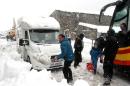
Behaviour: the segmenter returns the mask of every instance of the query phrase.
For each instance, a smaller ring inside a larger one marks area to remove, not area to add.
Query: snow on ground
[[[81,81],[83,80],[88,82],[89,86],[102,86],[102,85],[104,81],[103,78],[104,80],[103,75],[103,64],[102,64],[99,62],[98,61],[97,75],[93,75],[92,73],[88,72],[86,68],[86,64],[87,62],[91,62],[89,53],[92,46],[92,41],[88,39],[84,38],[84,48],[82,53],[83,61],[78,68],[75,69],[73,66],[73,62],[71,67],[73,74],[73,78],[75,83],[81,80]],[[118,77],[116,76],[114,76],[112,81],[111,86],[129,86],[130,83],[126,80]],[[53,71],[52,74],[52,76],[56,78],[56,79],[59,83],[64,77],[62,71]],[[72,47],[74,43],[74,42],[73,40],[72,43]],[[79,82],[83,84],[85,82]],[[80,84],[78,85],[80,86]],[[78,86],[77,84],[76,86]],[[83,86],[85,86],[84,84]]]
[[[0,76],[0,86],[41,86],[45,85],[50,86],[69,86],[63,76],[63,75],[62,71],[57,71],[49,72],[45,70],[38,72],[35,70],[30,70],[32,66],[31,64],[25,62],[20,58],[21,56],[15,51],[17,50],[16,43],[14,42],[7,42],[6,40],[2,40],[0,39]],[[103,73],[102,64],[98,63],[98,67],[97,71],[98,71],[97,75],[94,75],[86,70],[86,63],[89,62],[90,62],[90,57],[89,52],[91,48],[92,42],[91,40],[85,38],[84,41],[84,49],[82,55],[83,53],[83,61],[77,69],[74,68],[72,62],[72,66],[71,66],[73,74],[74,80],[73,86],[102,86],[103,80],[103,76],[102,78]],[[126,80],[116,76],[114,76],[112,82],[111,86],[129,86],[130,82]],[[74,43],[74,41],[72,41],[72,46]]]
[[[30,72],[30,70],[32,66],[31,64],[24,62],[20,57],[22,56],[20,55],[16,52],[17,48],[16,43],[14,42],[7,42],[6,40],[2,40],[0,39],[1,42],[0,47],[0,86],[41,86],[45,85],[50,86],[71,86],[67,84],[66,80],[62,78],[61,82],[57,82],[55,78],[51,74],[51,72],[46,71],[46,69],[39,72],[35,70],[31,70]],[[73,85],[76,86],[89,86],[87,82],[83,80],[77,80],[75,84]],[[83,84],[79,83],[82,82]]]

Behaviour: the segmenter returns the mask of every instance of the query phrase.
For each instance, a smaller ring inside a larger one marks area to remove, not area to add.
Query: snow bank
[[[90,53],[89,55],[92,45],[92,40],[90,39],[84,38],[83,40],[84,44],[84,48],[82,52],[82,53],[83,60],[87,61],[85,60],[90,60]]]
[[[7,42],[9,43],[5,42],[7,41],[1,40],[0,41],[2,41],[2,44],[0,44],[0,64],[1,62],[0,67],[0,80],[2,80],[6,78],[10,78],[15,77],[21,73],[21,72],[26,70],[30,70],[31,66],[30,64],[26,63],[23,61],[22,61],[20,57],[22,56],[20,55],[16,52],[16,47],[17,49],[16,44],[15,42]]]
[[[20,59],[21,55],[20,55],[15,51],[17,50],[16,43],[11,42],[7,43],[7,41],[5,45],[5,43],[1,44],[0,45],[1,46],[0,51],[0,56],[1,54],[0,61],[0,86],[45,86],[43,85],[52,86],[71,86],[69,85],[68,85],[66,80],[64,78],[61,82],[57,82],[54,77],[51,76],[51,73],[46,70],[41,70],[43,71],[38,72],[35,70],[31,70],[30,72],[30,70],[32,66],[31,64],[27,63]],[[77,80],[74,86],[81,86],[86,85],[84,86],[89,86],[86,81],[81,80]]]
[[[77,80],[74,84],[74,86],[89,86],[89,85],[86,81],[82,80],[78,79],[80,80]]]

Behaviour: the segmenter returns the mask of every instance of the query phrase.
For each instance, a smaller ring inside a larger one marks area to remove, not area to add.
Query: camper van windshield
[[[36,43],[39,43],[52,44],[58,43],[56,39],[59,31],[57,30],[43,30],[39,29],[41,30],[31,30],[29,31],[30,35],[31,42],[32,41]]]

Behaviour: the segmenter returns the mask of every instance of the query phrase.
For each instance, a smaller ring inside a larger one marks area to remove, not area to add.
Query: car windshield
[[[34,43],[39,43],[50,44],[54,44],[59,42],[56,40],[56,39],[59,32],[58,30],[45,30],[39,29],[41,30],[37,29],[39,30],[32,30],[28,31],[30,32],[30,37],[31,41],[36,42]]]

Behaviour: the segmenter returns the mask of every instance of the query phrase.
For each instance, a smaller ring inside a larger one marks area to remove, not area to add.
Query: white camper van
[[[18,51],[22,56],[22,58],[26,61],[30,62],[32,65],[34,69],[42,69],[46,67],[47,65],[51,64],[50,61],[50,57],[53,55],[58,55],[61,51],[60,52],[60,47],[57,40],[56,40],[60,30],[60,26],[58,22],[53,18],[52,17],[46,18],[40,17],[34,18],[36,17],[23,17],[18,20],[17,37],[16,37],[18,45]]]

